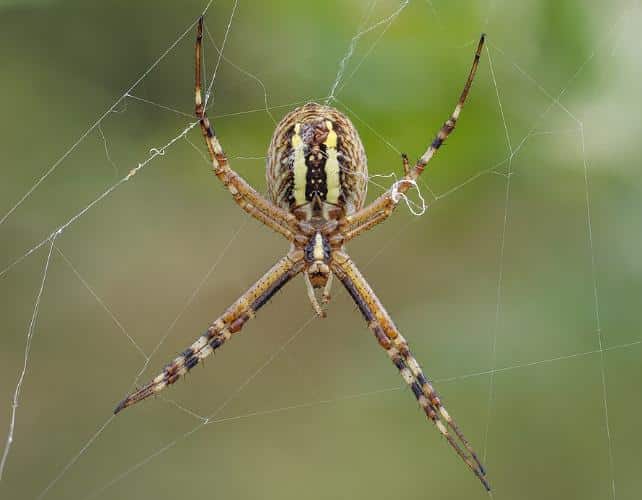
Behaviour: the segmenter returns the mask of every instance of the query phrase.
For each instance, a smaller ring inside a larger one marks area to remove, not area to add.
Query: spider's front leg
[[[118,413],[125,408],[159,392],[167,386],[172,384],[231,338],[233,334],[238,333],[249,319],[253,318],[256,312],[265,304],[288,282],[304,268],[303,252],[299,250],[293,250],[278,262],[234,303],[224,314],[214,321],[206,331],[189,347],[164,368],[164,370],[147,385],[125,398],[115,409],[113,413]]]
[[[440,147],[454,129],[469,92],[476,73],[486,36],[482,34],[477,47],[472,65],[467,79],[457,104],[452,114],[442,127],[428,148],[412,168],[408,165],[407,157],[403,154],[404,177],[391,188],[377,198],[369,205],[356,212],[345,217],[342,222],[342,228],[346,242],[387,219],[393,212],[402,196],[411,188]]]
[[[381,347],[385,350],[414,394],[421,408],[457,453],[480,480],[486,489],[491,491],[486,476],[485,470],[471,446],[459,429],[456,423],[443,406],[438,395],[409,349],[408,345],[383,306],[365,279],[346,253],[335,251],[330,266],[333,272],[343,284],[363,315]]]
[[[292,241],[296,222],[295,217],[290,213],[268,201],[254,189],[238,174],[230,168],[228,159],[217,137],[205,110],[201,90],[203,19],[201,16],[197,24],[197,38],[195,48],[195,112],[199,122],[213,167],[215,174],[227,188],[238,205],[249,214],[270,228]]]

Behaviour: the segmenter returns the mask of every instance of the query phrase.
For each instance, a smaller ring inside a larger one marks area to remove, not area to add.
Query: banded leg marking
[[[454,129],[462,109],[465,103],[474,79],[478,66],[485,40],[485,36],[483,33],[480,38],[469,74],[456,106],[453,112],[447,121],[446,121],[429,147],[419,160],[410,173],[410,177],[416,179],[423,171],[428,162],[430,161],[436,152]]]
[[[176,381],[231,338],[233,334],[238,333],[249,319],[253,318],[256,312],[265,304],[289,281],[303,269],[303,259],[293,260],[290,256],[286,256],[278,262],[231,306],[225,313],[212,323],[208,329],[190,346],[165,367],[163,371],[144,387],[125,398],[114,410],[115,415],[123,409],[159,392]]]
[[[441,128],[428,148],[413,167],[409,168],[407,158],[403,154],[404,170],[404,176],[401,182],[396,183],[396,193],[405,194],[411,187],[444,142],[454,129],[467,98],[477,70],[486,36],[482,34],[477,47],[471,68],[465,84],[454,111]],[[372,203],[353,214],[345,217],[343,221],[347,241],[387,219],[395,209],[400,198],[393,199],[394,195],[392,188],[375,199]]]
[[[197,35],[195,47],[195,113],[198,119],[213,167],[215,174],[232,195],[237,204],[245,211],[275,231],[281,234],[291,241],[294,235],[293,229],[297,219],[291,214],[268,201],[247,183],[243,178],[230,168],[228,159],[216,135],[213,127],[204,108],[201,85],[202,79],[202,54],[203,18],[200,18],[197,27]]]
[[[402,377],[412,391],[418,403],[426,415],[434,424],[455,451],[489,491],[490,487],[486,477],[486,472],[469,443],[463,435],[454,421],[442,404],[437,394],[409,349],[406,341],[400,333],[368,284],[359,271],[346,254],[335,252],[335,258],[331,265],[333,271],[341,281],[363,315],[378,342],[388,355],[398,369]],[[459,440],[469,454],[467,454],[455,437]],[[450,433],[449,428],[454,432],[454,436]]]
[[[410,351],[407,343],[401,334],[394,340],[398,350],[401,355],[421,386],[423,394],[427,397],[431,404],[440,415],[464,446],[477,467],[485,476],[485,469],[473,448],[463,434],[456,422],[441,403],[439,395],[428,378],[424,375],[420,366]]]

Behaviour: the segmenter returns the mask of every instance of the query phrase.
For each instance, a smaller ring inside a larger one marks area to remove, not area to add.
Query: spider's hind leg
[[[379,344],[387,353],[412,391],[420,407],[458,455],[480,480],[486,490],[491,491],[486,476],[486,472],[477,455],[455,422],[443,406],[437,394],[409,349],[407,343],[392,321],[389,315],[363,276],[347,254],[338,251],[333,253],[332,269],[344,286],[362,313]]]
[[[257,281],[233,304],[227,309],[225,313],[215,320],[203,334],[185,350],[171,361],[151,382],[129,395],[115,408],[114,413],[119,413],[124,409],[140,401],[158,393],[168,386],[173,384],[206,358],[223,345],[235,334],[241,331],[246,322],[255,316],[256,312],[268,302],[285,284],[302,271],[304,264],[301,252],[293,251],[281,259]]]

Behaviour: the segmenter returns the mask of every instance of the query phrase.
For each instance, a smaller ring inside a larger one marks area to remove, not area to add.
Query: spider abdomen
[[[348,118],[334,108],[313,103],[309,103],[287,114],[276,127],[268,151],[266,171],[268,194],[272,202],[289,211],[305,205],[318,206],[325,203],[340,207],[346,215],[364,207],[367,183],[367,162],[362,143],[356,130]]]

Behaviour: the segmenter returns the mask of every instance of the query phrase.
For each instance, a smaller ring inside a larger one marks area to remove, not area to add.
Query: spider
[[[406,341],[364,277],[344,249],[345,244],[388,218],[454,128],[468,94],[477,69],[485,37],[481,35],[468,77],[456,107],[426,151],[412,168],[403,154],[404,177],[365,208],[367,162],[363,146],[355,128],[346,116],[332,107],[310,102],[288,113],[276,127],[268,151],[266,173],[269,199],[262,196],[232,169],[205,111],[201,89],[203,18],[198,19],[195,49],[195,110],[216,176],[228,189],[236,203],[250,215],[290,241],[290,250],[232,305],[189,347],[171,362],[148,384],[125,398],[115,409],[114,414],[158,392],[176,381],[241,330],[247,321],[287,283],[299,274],[303,275],[312,306],[319,317],[325,317],[324,305],[328,304],[333,275],[338,278],[358,307],[379,344],[386,352],[415,396],[421,408],[447,441],[489,491],[485,470],[473,449],[441,402],[440,398],[409,349]]]

